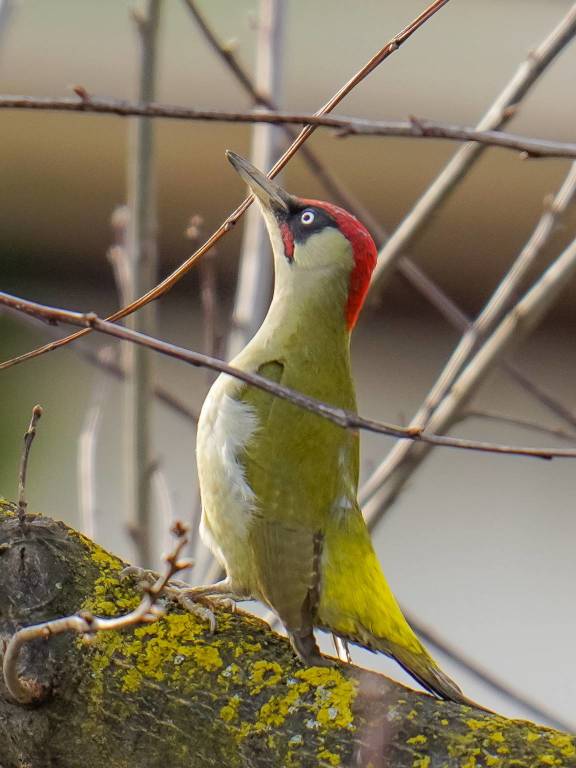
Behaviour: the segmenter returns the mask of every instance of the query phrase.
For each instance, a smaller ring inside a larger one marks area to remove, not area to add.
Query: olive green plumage
[[[324,663],[314,640],[313,627],[320,627],[350,641],[393,657],[422,685],[442,698],[467,701],[455,684],[438,667],[408,625],[382,573],[357,502],[359,463],[359,438],[356,432],[345,430],[319,416],[227,376],[219,376],[206,401],[199,424],[198,463],[203,505],[202,533],[228,573],[225,581],[203,591],[259,599],[273,609],[284,623],[296,651],[306,663]],[[352,271],[358,265],[353,240],[343,234],[337,209],[329,208],[336,220],[314,230],[314,216],[324,222],[323,204],[311,205],[287,195],[245,162],[234,158],[234,164],[259,198],[274,248],[276,276],[273,303],[259,332],[231,364],[338,407],[356,410],[355,395],[349,355],[350,329],[346,313]],[[295,238],[291,253],[290,234]]]

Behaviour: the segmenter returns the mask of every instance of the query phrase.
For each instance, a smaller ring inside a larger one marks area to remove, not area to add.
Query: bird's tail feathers
[[[426,690],[440,698],[475,707],[479,706],[463,694],[459,686],[445,673],[441,669],[427,653],[422,654],[422,657],[399,648],[399,652],[392,654],[398,663]]]
[[[422,645],[419,651],[412,651],[386,639],[368,635],[361,638],[346,638],[373,651],[383,653],[397,661],[404,670],[426,690],[441,699],[450,701],[480,709],[485,709],[464,695],[458,685],[445,673],[444,673]]]

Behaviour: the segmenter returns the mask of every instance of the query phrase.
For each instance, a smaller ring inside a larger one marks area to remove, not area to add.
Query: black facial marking
[[[337,228],[336,222],[332,216],[323,209],[313,206],[295,206],[288,215],[287,220],[293,235],[294,241],[299,244],[304,243],[311,235],[319,232],[328,227]]]

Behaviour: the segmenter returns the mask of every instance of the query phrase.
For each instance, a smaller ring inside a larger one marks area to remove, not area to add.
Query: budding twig
[[[37,424],[43,413],[43,408],[39,405],[35,405],[32,411],[32,416],[27,431],[24,436],[24,445],[21,457],[18,482],[18,516],[21,523],[24,519],[26,514],[27,505],[26,496],[26,480],[29,457],[33,441],[36,435],[36,430]]]
[[[89,638],[98,632],[107,631],[114,631],[143,623],[153,623],[164,615],[164,611],[158,604],[159,598],[172,577],[192,565],[192,561],[180,559],[181,553],[188,541],[187,527],[177,521],[171,529],[177,540],[174,549],[165,557],[166,569],[151,586],[144,587],[145,593],[139,605],[132,612],[111,618],[96,617],[85,611],[69,616],[26,627],[16,632],[7,644],[3,660],[3,672],[5,685],[12,698],[23,705],[37,702],[47,695],[47,688],[36,681],[22,677],[18,674],[18,661],[21,650],[28,643],[37,639],[45,639],[67,632],[73,632]]]

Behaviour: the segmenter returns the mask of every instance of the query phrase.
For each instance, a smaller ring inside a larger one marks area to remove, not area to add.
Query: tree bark
[[[290,768],[348,766],[404,768],[519,768],[537,766],[576,767],[576,737],[525,722],[511,720],[416,693],[378,674],[343,664],[328,668],[305,668],[298,662],[285,639],[271,632],[265,622],[244,613],[218,612],[218,628],[214,635],[195,617],[169,604],[166,615],[156,623],[97,635],[89,644],[72,634],[31,642],[20,655],[20,674],[49,688],[45,699],[33,707],[13,703],[2,683],[0,702],[0,768],[134,768],[188,768],[203,767]],[[20,627],[86,610],[100,616],[114,616],[132,609],[141,601],[132,584],[117,578],[124,563],[65,525],[38,515],[27,514],[25,524],[19,523],[14,505],[0,501],[0,631],[5,641]]]

